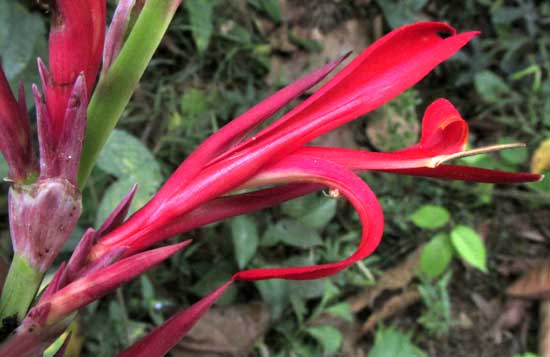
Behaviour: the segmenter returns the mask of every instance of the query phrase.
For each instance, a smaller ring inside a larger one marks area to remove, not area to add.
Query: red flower
[[[137,259],[151,253],[156,257],[173,254],[179,247],[171,246],[156,255],[159,250],[140,252],[171,236],[210,222],[260,209],[326,187],[337,190],[353,204],[363,225],[362,237],[357,249],[350,257],[338,262],[303,267],[254,269],[236,273],[231,280],[196,304],[182,311],[122,354],[126,356],[150,356],[163,355],[180,339],[215,300],[234,280],[254,280],[274,278],[295,279],[312,279],[331,275],[366,257],[374,251],[381,239],[384,224],[382,210],[373,192],[354,171],[373,170],[483,182],[519,182],[537,180],[539,175],[509,173],[441,164],[446,160],[466,154],[463,150],[467,140],[468,127],[455,108],[447,100],[439,99],[427,108],[422,125],[422,136],[418,144],[396,152],[380,153],[303,146],[313,139],[386,103],[419,81],[437,65],[454,54],[474,36],[476,32],[457,34],[453,28],[441,23],[419,23],[396,30],[379,40],[363,52],[308,99],[258,134],[248,137],[254,128],[285,105],[321,80],[344,59],[339,59],[290,85],[257,105],[231,122],[209,138],[190,155],[149,203],[123,223],[132,191],[98,231],[88,231],[67,266],[61,267],[53,286],[26,318],[19,330],[31,326],[56,323],[73,311],[151,266],[153,260]],[[235,190],[274,184],[282,186],[244,194],[224,196]]]

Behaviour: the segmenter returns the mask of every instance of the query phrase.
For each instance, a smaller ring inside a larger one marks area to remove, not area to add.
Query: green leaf
[[[129,215],[133,213],[146,204],[157,191],[160,185],[160,181],[144,181],[139,178],[130,177],[118,180],[114,183],[106,190],[98,208],[96,220],[96,226],[99,227],[113,210],[130,190],[134,184],[138,183],[138,189],[130,206]]]
[[[153,178],[160,178],[160,168],[152,153],[136,138],[125,131],[114,129],[99,157],[97,164],[103,170],[119,178],[124,178],[129,176],[136,177],[143,177],[145,172]]]
[[[223,261],[212,265],[212,268],[205,273],[196,284],[191,287],[190,291],[202,297],[206,296],[218,287],[222,285],[231,279],[232,273],[230,272],[234,271],[234,267],[226,261]],[[238,294],[235,285],[229,287],[223,295],[217,300],[217,304],[222,305],[227,305],[233,302]]]
[[[120,118],[151,59],[162,39],[176,11],[181,0],[147,0],[144,5],[118,56],[107,72],[102,75],[94,90],[88,106],[86,134],[82,150],[78,178],[79,186],[83,188],[94,166],[103,147]]]
[[[511,93],[511,88],[503,81],[501,77],[490,71],[485,70],[476,74],[474,78],[474,85],[476,90],[483,100],[491,104],[496,104],[502,99],[508,97]]]
[[[374,347],[368,352],[368,357],[385,357],[389,356],[396,357],[422,357],[426,356],[426,353],[412,343],[410,335],[401,332],[394,328],[388,328],[380,327],[377,331],[375,336]]]
[[[545,176],[544,177],[542,181],[534,182],[527,184],[527,187],[532,190],[540,192],[545,192],[550,193],[550,169],[546,169],[541,172],[541,174]]]
[[[40,42],[45,43],[46,31],[44,20],[37,13],[31,13],[20,3],[13,1],[0,0],[0,51],[3,61],[3,67],[7,77],[11,81],[18,77],[22,76],[29,65],[32,65],[32,70],[36,72],[35,63],[35,59],[37,55],[36,49],[40,47]]]
[[[188,12],[193,38],[199,53],[203,53],[208,47],[213,30],[212,16],[214,5],[215,7],[216,1],[214,0],[185,0],[185,6]]]
[[[384,16],[392,28],[397,28],[407,24],[420,21],[422,8],[427,4],[427,0],[401,0],[399,1],[395,0],[391,1],[385,0],[376,0],[377,5],[382,9]]]
[[[440,228],[447,224],[450,218],[450,214],[444,207],[440,206],[427,204],[422,206],[410,215],[410,218],[415,225],[421,228],[426,229],[435,229]]]
[[[341,318],[344,320],[349,321],[353,321],[353,314],[351,310],[351,307],[349,303],[339,303],[328,307],[325,312],[333,316]]]
[[[277,24],[281,22],[282,15],[281,14],[281,9],[279,4],[279,0],[249,0],[248,3],[256,10],[264,13],[268,15],[271,20]]]
[[[529,155],[528,151],[526,147],[521,147],[517,148],[504,150],[499,152],[499,154],[503,160],[512,165],[518,165],[524,163],[528,161]],[[517,141],[510,138],[503,138],[498,141],[499,144],[507,144],[512,143]]]
[[[270,306],[271,310],[272,318],[276,320],[282,315],[283,311],[289,302],[288,281],[281,279],[271,279],[269,280],[256,281],[255,284],[260,292],[263,301],[264,301]]]
[[[208,109],[208,104],[207,97],[202,90],[191,88],[186,90],[181,99],[180,105],[180,109],[183,115],[186,117],[190,116],[195,118],[206,112]]]
[[[458,255],[467,263],[483,272],[487,272],[486,262],[487,264],[486,250],[483,242],[480,236],[471,228],[467,226],[460,225],[451,230],[451,241]]]
[[[126,132],[119,130],[114,130],[107,142],[105,147],[100,156],[98,162],[98,166],[103,170],[119,178],[119,180],[114,183],[108,188],[103,197],[97,213],[96,224],[100,225],[132,187],[135,183],[139,186],[132,203],[129,213],[132,213],[144,205],[156,192],[160,186],[163,180],[160,170],[160,166],[150,151],[136,138]]]
[[[1,180],[9,175],[9,167],[2,154],[0,152],[0,180]]]
[[[321,197],[314,195],[309,195],[286,202],[281,206],[282,212],[291,217],[296,219],[308,227],[315,229],[323,229],[332,219],[336,215],[337,201],[326,197]]]
[[[452,259],[453,253],[453,249],[448,235],[444,233],[440,233],[433,238],[422,250],[420,260],[420,269],[428,278],[433,279],[441,275],[446,270]]]
[[[341,344],[342,346],[343,337],[341,332],[335,328],[331,326],[319,326],[317,327],[309,327],[306,331],[320,343],[325,353],[335,353],[339,351]]]
[[[262,238],[262,245],[273,245],[280,241],[288,245],[303,248],[310,248],[316,246],[321,245],[322,241],[320,235],[314,230],[293,219],[284,219],[269,227]]]
[[[256,253],[259,241],[258,231],[256,223],[250,216],[240,216],[230,220],[230,225],[236,261],[240,269],[245,268],[248,263]]]

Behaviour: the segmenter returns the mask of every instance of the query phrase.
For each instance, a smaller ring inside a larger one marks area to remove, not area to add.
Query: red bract
[[[47,107],[51,118],[52,136],[57,139],[64,125],[65,109],[75,81],[80,72],[84,74],[88,95],[92,93],[101,60],[105,33],[106,2],[102,0],[85,0],[81,1],[67,0],[56,0],[52,7],[52,23],[49,41],[49,57],[50,75],[43,76],[43,84],[46,94]]]
[[[0,151],[4,156],[10,169],[10,179],[17,182],[24,181],[28,176],[37,172],[37,165],[36,158],[33,152],[31,130],[25,102],[25,95],[22,83],[19,88],[19,101],[17,101],[11,90],[0,62]]]

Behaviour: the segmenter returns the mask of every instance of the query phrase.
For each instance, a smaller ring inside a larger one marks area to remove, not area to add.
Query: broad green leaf
[[[213,22],[212,17],[213,9],[216,3],[216,0],[185,0],[185,6],[188,12],[193,38],[199,53],[203,53],[208,47],[213,30]]]
[[[271,313],[273,319],[277,319],[281,316],[283,311],[289,302],[288,281],[281,279],[272,279],[268,280],[255,281],[255,284],[259,291],[262,297],[262,300],[266,302],[270,307]]]
[[[239,267],[241,269],[245,268],[248,263],[256,253],[259,241],[258,231],[256,223],[250,216],[240,216],[230,220],[230,225],[234,250],[236,260]]]
[[[287,287],[289,295],[292,296],[303,299],[309,299],[321,297],[325,292],[329,281],[326,279],[316,279],[314,280],[308,280],[304,281],[296,280],[291,280],[287,281]],[[280,264],[283,267],[312,266],[318,263],[313,255],[309,254],[303,256],[294,256],[286,260]]]
[[[354,318],[351,310],[351,306],[347,303],[343,302],[345,303],[339,303],[331,306],[326,309],[325,312],[333,316],[341,318],[347,321],[353,321]]]
[[[428,204],[422,206],[415,211],[410,217],[411,221],[417,226],[421,228],[428,229],[435,229],[440,228],[447,224],[450,218],[450,214],[444,207],[435,205]]]
[[[483,242],[480,236],[471,228],[467,226],[460,225],[451,230],[451,241],[453,246],[460,257],[467,263],[483,272],[487,272],[486,264],[487,264],[486,250]]]
[[[518,165],[527,162],[529,156],[528,151],[526,147],[521,147],[517,148],[500,151],[499,153],[502,159],[508,163],[512,165]],[[499,144],[507,144],[517,142],[517,140],[513,140],[509,138],[503,138],[498,141]]]
[[[29,12],[23,5],[17,2],[13,1],[0,0],[0,53],[2,54],[3,66],[5,72],[8,80],[13,81],[16,77],[20,77],[29,65],[33,65],[33,69],[36,73],[35,60],[38,54],[36,51],[40,46],[40,42],[45,43],[46,31],[44,21],[38,14]]]
[[[474,78],[474,85],[476,90],[483,100],[491,104],[497,104],[501,99],[505,98],[511,94],[511,89],[501,77],[490,71],[485,70],[476,74]]]
[[[309,299],[318,298],[322,296],[324,291],[325,285],[325,279],[315,279],[313,280],[303,280],[305,281],[294,280],[288,281],[288,291],[291,296],[295,296],[304,299]]]
[[[320,326],[316,327],[311,327],[307,329],[308,334],[315,338],[321,345],[325,353],[336,353],[340,348],[342,344],[343,338],[342,333],[334,327],[330,326]]]
[[[368,354],[368,357],[422,357],[426,356],[426,353],[412,343],[410,334],[405,334],[394,328],[390,328],[380,327],[377,331],[375,337],[374,345]]]
[[[293,219],[284,219],[269,227],[262,239],[262,245],[273,245],[280,241],[288,245],[303,248],[310,248],[316,246],[321,245],[322,241],[320,235],[314,230]]]
[[[130,190],[134,184],[138,183],[138,189],[133,200],[129,211],[129,215],[133,213],[146,204],[157,191],[160,184],[160,180],[154,181],[143,180],[139,178],[131,177],[126,177],[115,182],[106,190],[98,208],[96,222],[96,227],[100,226],[112,211],[121,201]]]
[[[98,227],[111,212],[131,188],[134,184],[138,184],[138,189],[132,203],[130,210],[130,214],[143,206],[156,192],[160,186],[163,180],[160,170],[160,166],[152,154],[139,140],[128,133],[121,130],[114,130],[107,142],[105,147],[100,156],[98,162],[98,166],[103,170],[115,176],[119,179],[108,188],[103,197],[97,213],[96,223]]]
[[[432,239],[422,250],[420,260],[420,269],[428,278],[433,279],[441,275],[445,271],[452,259],[453,253],[453,249],[448,235],[444,233],[441,233],[432,238]]]
[[[301,197],[285,203],[281,206],[283,213],[296,219],[308,227],[315,229],[321,229],[325,227],[336,214],[337,201],[333,199],[325,197],[321,197],[314,195],[310,195]]]
[[[147,176],[147,178],[159,180],[161,177],[159,165],[150,151],[136,138],[125,131],[114,129],[99,157],[97,164],[101,169],[119,178],[125,178],[129,176],[139,178]]]

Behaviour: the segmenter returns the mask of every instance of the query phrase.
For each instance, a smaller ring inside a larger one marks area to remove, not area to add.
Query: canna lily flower
[[[148,254],[171,255],[181,247],[171,246],[147,251],[151,246],[172,236],[211,222],[261,209],[326,187],[346,197],[355,208],[363,226],[361,240],[355,252],[342,261],[304,267],[251,269],[236,273],[231,280],[192,306],[180,312],[126,351],[120,356],[161,356],[178,342],[233,281],[250,281],[274,278],[302,280],[329,276],[372,254],[381,240],[384,222],[381,206],[366,182],[357,175],[357,171],[370,170],[470,181],[507,183],[538,180],[541,176],[530,174],[517,174],[445,164],[450,159],[473,153],[464,150],[468,134],[467,124],[449,101],[438,99],[427,108],[422,125],[422,135],[418,144],[395,152],[378,153],[344,149],[304,146],[311,140],[388,102],[418,82],[436,66],[462,48],[477,32],[458,33],[447,24],[428,22],[403,27],[385,36],[364,51],[306,100],[275,122],[256,134],[250,135],[257,126],[291,101],[322,80],[343,61],[343,57],[315,71],[276,93],[235,119],[205,141],[188,157],[149,203],[125,221],[126,213],[134,191],[130,192],[100,229],[87,231],[68,264],[60,268],[52,286],[31,311],[6,346],[18,346],[18,342],[48,326],[55,326],[84,304],[105,294],[149,265],[143,261],[158,263],[161,259],[140,259]],[[258,190],[242,194],[230,194],[244,188]]]

